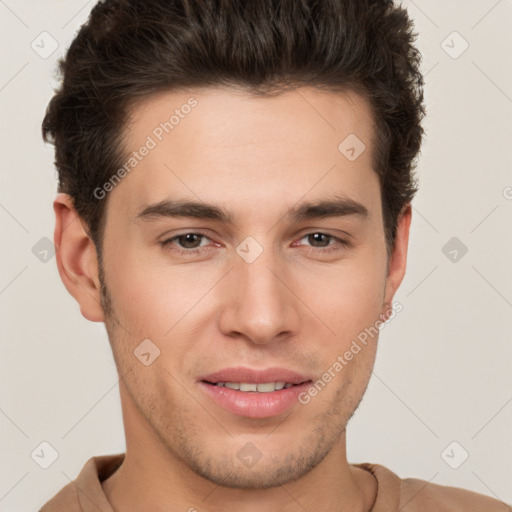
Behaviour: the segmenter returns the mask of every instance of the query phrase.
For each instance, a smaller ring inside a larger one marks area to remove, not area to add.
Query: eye
[[[195,255],[212,249],[212,247],[202,243],[203,241],[212,239],[201,233],[188,232],[169,238],[159,243],[163,247],[170,247],[170,250],[182,255]],[[306,239],[312,245],[306,250],[318,253],[329,253],[343,250],[343,248],[353,245],[348,241],[335,236],[321,232],[312,232],[303,236],[299,241]]]
[[[350,247],[351,243],[348,241],[332,235],[321,232],[315,232],[307,234],[300,239],[301,240],[307,239],[312,245],[312,250],[318,249],[322,252],[330,252],[339,251],[346,247]],[[332,241],[334,243],[328,243]]]
[[[204,239],[209,239],[206,235],[198,233],[189,232],[189,233],[180,234],[168,239],[161,242],[160,243],[162,247],[166,247],[172,245],[175,247],[171,248],[181,254],[188,254],[202,252],[204,247],[201,243]]]

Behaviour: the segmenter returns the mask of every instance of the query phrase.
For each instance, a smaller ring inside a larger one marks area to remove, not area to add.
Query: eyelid
[[[221,235],[209,228],[196,227],[191,225],[182,229],[179,228],[166,231],[159,237],[163,240],[173,237],[177,237],[187,234],[200,234],[211,239],[220,236],[227,240],[228,243],[240,243],[231,231],[225,232]],[[316,226],[306,226],[294,231],[291,235],[295,240],[298,237],[303,238],[306,234],[321,233],[337,238],[340,236],[347,237],[352,240],[355,239],[353,235],[346,231],[332,227],[326,227]],[[341,235],[333,234],[335,233],[339,233]],[[177,232],[177,234],[172,234]]]
[[[295,237],[299,237],[302,238],[306,235],[310,234],[319,233],[325,234],[335,238],[344,237],[351,239],[355,239],[353,235],[346,231],[334,228],[324,227],[325,228],[319,227],[307,227],[301,229],[296,233]]]
[[[166,244],[169,245],[173,242],[177,240],[178,238],[183,237],[190,234],[197,235],[201,236],[201,243],[205,238],[217,244],[211,237],[200,231],[196,230],[190,230],[170,236],[164,236],[162,240],[159,243],[162,245]],[[192,252],[197,249],[201,249],[206,246],[200,246],[199,248],[191,249],[183,249],[177,246],[177,248],[187,252]]]
[[[330,233],[330,231],[339,231],[342,235],[351,239],[354,237],[351,234],[344,231],[339,230],[312,228],[305,228],[296,233],[293,237],[294,239],[299,240],[303,238],[308,235],[316,234],[320,233],[331,237],[331,238],[340,239],[340,236]],[[193,234],[200,235],[213,241],[212,237],[205,232],[202,228],[190,228],[187,230],[185,230],[176,234],[171,234],[171,232],[167,232],[161,235],[161,243],[173,239],[189,234]]]
[[[328,236],[331,239],[335,241],[335,243],[327,245],[326,247],[316,247],[309,245],[305,246],[311,250],[315,252],[324,253],[334,252],[353,247],[353,244],[349,238],[353,238],[348,234],[348,239],[340,237],[324,231],[318,230],[314,230],[307,232],[298,238],[299,241],[306,237],[310,235],[316,234],[320,234]]]
[[[313,252],[322,255],[336,252],[340,252],[346,249],[353,247],[353,243],[349,240],[340,237],[328,232],[329,230],[312,229],[304,232],[300,235],[296,235],[296,241],[299,241],[313,234],[321,234],[327,236],[335,242],[324,247],[316,247],[309,245],[304,246],[308,248],[308,252]],[[196,255],[211,251],[212,245],[201,246],[189,249],[179,247],[179,246],[172,243],[181,237],[190,234],[202,236],[201,243],[205,238],[212,241],[218,246],[218,242],[215,242],[212,238],[198,230],[192,230],[188,230],[174,235],[159,242],[162,248],[173,245],[173,251],[183,255]],[[350,238],[353,238],[350,234],[343,232]],[[296,242],[292,244],[295,246]]]

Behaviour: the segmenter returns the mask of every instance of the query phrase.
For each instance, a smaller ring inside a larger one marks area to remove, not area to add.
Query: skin
[[[371,166],[373,127],[371,111],[363,98],[351,92],[337,94],[302,88],[271,98],[258,98],[239,90],[211,88],[161,93],[137,104],[126,127],[126,148],[135,152],[155,128],[193,95],[199,103],[109,194],[101,276],[96,251],[66,194],[55,198],[57,263],[62,280],[88,320],[105,322],[119,374],[119,384],[126,440],[126,459],[119,469],[101,485],[116,511],[222,511],[227,504],[239,511],[369,511],[376,497],[377,483],[372,474],[347,463],[346,426],[365,393],[374,363],[378,337],[374,337],[308,405],[297,404],[280,416],[253,420],[226,412],[201,391],[196,378],[224,367],[245,366],[256,369],[279,366],[320,378],[361,332],[389,315],[391,301],[405,274],[411,211],[409,204],[400,216],[392,255],[387,260],[378,177]],[[170,198],[191,199],[217,204],[231,211],[237,223],[231,226],[209,219],[177,218],[137,221],[135,216],[146,205]],[[327,198],[333,192],[343,193],[366,206],[370,217],[345,216],[293,223],[284,218],[285,211],[299,203]],[[340,153],[337,145],[352,132],[366,144],[366,149],[353,163]],[[148,337],[162,351],[150,366],[143,365],[132,351]],[[249,265],[235,249],[249,235],[264,248],[260,256]],[[263,456],[250,468],[241,463],[236,453],[250,441]],[[327,254],[321,250],[337,242],[329,236],[316,242],[307,234],[319,233],[352,240],[352,245]],[[206,235],[194,244],[175,241],[164,248],[159,242],[191,232]],[[211,249],[199,255],[177,253],[197,246]]]

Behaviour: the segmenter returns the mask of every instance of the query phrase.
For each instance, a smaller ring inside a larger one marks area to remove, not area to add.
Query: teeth
[[[239,388],[240,391],[257,391],[258,389],[258,385],[256,384],[244,383],[240,383]]]
[[[243,391],[262,392],[262,393],[269,392],[290,388],[294,384],[282,382],[257,383],[247,383],[225,382],[219,382],[215,384],[220,387],[226,387],[231,389]]]

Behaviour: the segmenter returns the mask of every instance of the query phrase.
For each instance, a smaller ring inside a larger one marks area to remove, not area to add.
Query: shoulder
[[[81,512],[78,498],[76,485],[72,482],[70,482],[40,508],[38,512],[61,512],[63,511],[72,512],[76,511]]]
[[[37,512],[81,512],[88,507],[90,502],[94,504],[95,510],[110,511],[112,510],[102,488],[101,482],[115,472],[124,460],[125,453],[120,453],[116,454],[94,456],[88,459],[75,480],[71,481],[59,491],[56,495],[43,505],[43,507]]]
[[[400,509],[403,512],[429,512],[433,510],[439,512],[512,512],[512,507],[504,502],[488,496],[465,489],[437,484],[415,478],[406,478],[401,480]]]
[[[512,512],[512,506],[492,497],[465,489],[461,488],[437,484],[418,478],[401,478],[394,472],[385,466],[375,463],[359,463],[354,466],[370,471],[375,477],[378,483],[377,494],[372,511],[379,512],[389,511],[414,512]]]

